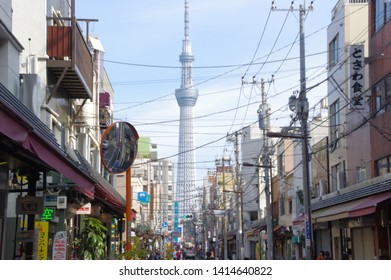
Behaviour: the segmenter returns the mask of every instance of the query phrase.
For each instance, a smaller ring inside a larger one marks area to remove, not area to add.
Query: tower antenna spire
[[[184,30],[185,40],[188,40],[189,38],[189,7],[188,0],[185,0],[185,9],[184,26]]]

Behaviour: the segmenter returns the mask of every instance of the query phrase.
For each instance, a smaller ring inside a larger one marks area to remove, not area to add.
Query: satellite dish
[[[125,122],[116,122],[109,126],[105,131],[102,136],[100,147],[100,152],[102,163],[107,170],[111,173],[116,174],[126,172],[130,168],[134,161],[137,155],[138,145],[138,141],[139,137],[137,132],[135,128],[129,123]]]

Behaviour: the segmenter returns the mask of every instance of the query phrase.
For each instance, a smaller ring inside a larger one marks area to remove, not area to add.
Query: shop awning
[[[354,208],[349,211],[349,217],[356,217],[368,215],[376,212],[376,208],[378,204],[391,198],[391,192],[384,192],[386,193],[382,193],[374,195],[370,197],[365,201],[358,205]]]
[[[52,169],[57,171],[79,186],[75,187],[82,193],[89,198],[94,198],[94,181],[87,175],[80,171],[78,167],[62,150],[57,143],[55,138],[47,126],[29,110],[11,93],[0,83],[0,133],[4,135],[21,148],[24,152],[29,154],[31,158],[35,158],[44,164],[45,169]]]
[[[312,213],[312,217],[315,222],[324,222],[341,219],[362,216],[371,214],[375,212],[377,204],[390,198],[391,198],[391,192],[385,192],[356,200],[341,204],[329,207],[330,208],[321,209]]]
[[[341,204],[340,204],[323,209],[321,209],[312,213],[312,219],[316,222],[324,222],[341,219],[350,217],[349,216],[349,211],[364,201],[366,199],[358,199],[360,200],[356,200]]]
[[[245,235],[248,236],[255,236],[259,235],[259,234],[261,231],[266,229],[266,225],[261,225],[257,227],[256,227],[245,232]]]
[[[100,201],[100,202],[116,212],[121,215],[126,212],[126,201],[110,183],[104,179],[100,173],[76,150],[74,151],[82,166],[85,171],[89,173],[92,178],[96,181],[95,195],[95,199]]]
[[[293,220],[292,224],[295,226],[302,224],[304,221],[304,214],[299,215],[295,220]]]

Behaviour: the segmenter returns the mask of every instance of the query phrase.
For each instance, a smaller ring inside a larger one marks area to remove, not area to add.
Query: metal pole
[[[131,243],[131,232],[132,212],[132,197],[131,176],[131,168],[129,168],[126,172],[126,241],[125,248],[126,252],[130,251],[132,246]]]

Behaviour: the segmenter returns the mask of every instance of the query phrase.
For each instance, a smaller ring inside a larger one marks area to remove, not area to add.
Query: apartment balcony
[[[59,87],[63,89],[70,99],[93,99],[93,59],[86,42],[78,25],[75,20],[67,18],[61,22],[71,21],[70,25],[60,24],[62,25],[49,25],[47,32],[47,53],[49,57],[47,64],[48,71],[53,75],[55,84],[47,100],[48,103]]]

